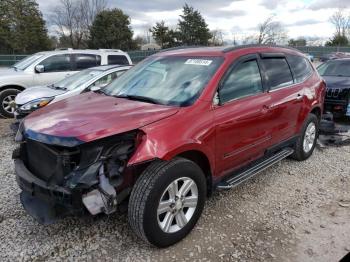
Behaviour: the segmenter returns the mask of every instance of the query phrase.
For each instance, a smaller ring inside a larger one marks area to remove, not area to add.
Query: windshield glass
[[[103,73],[104,72],[100,70],[88,69],[77,73],[62,80],[53,85],[53,87],[54,87],[67,90],[73,90],[79,87],[83,84],[99,75]]]
[[[13,67],[20,70],[24,70],[33,63],[42,57],[44,56],[41,54],[35,54],[30,56],[29,56],[21,60],[13,65]]]
[[[333,76],[346,77],[350,77],[350,60],[338,60],[340,61],[335,60],[334,61],[330,61],[325,63],[321,65],[317,68],[318,71],[321,76]]]
[[[159,104],[181,106],[191,105],[199,96],[206,85],[212,77],[224,59],[220,57],[185,57],[169,56],[167,57],[152,57],[137,65],[132,69],[128,71],[109,85],[103,91],[106,95],[118,96],[137,100],[150,101]]]

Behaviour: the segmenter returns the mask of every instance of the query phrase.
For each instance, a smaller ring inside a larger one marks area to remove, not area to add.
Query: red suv
[[[230,189],[289,155],[297,160],[306,160],[314,150],[325,94],[325,84],[308,60],[304,55],[293,49],[261,46],[244,46],[242,47],[196,48],[165,51],[152,56],[136,66],[101,91],[87,93],[58,102],[33,113],[22,124],[16,138],[22,145],[13,153],[18,184],[21,188],[21,202],[28,213],[43,223],[47,224],[67,215],[89,213],[93,215],[100,213],[111,214],[127,203],[130,226],[139,237],[158,247],[165,247],[175,243],[187,235],[195,225],[202,212],[206,198],[215,189]]]

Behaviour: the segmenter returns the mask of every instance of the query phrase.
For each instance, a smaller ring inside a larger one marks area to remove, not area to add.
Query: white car
[[[25,90],[17,95],[15,99],[16,109],[14,113],[16,119],[20,120],[32,112],[40,108],[78,94],[89,91],[97,91],[107,85],[131,68],[131,66],[120,66],[115,65],[111,66],[102,66],[86,69],[78,73],[64,79],[54,84],[46,86],[33,87]]]
[[[14,101],[17,94],[26,89],[33,86],[44,85],[55,83],[79,71],[89,68],[101,65],[131,65],[132,62],[128,54],[119,50],[104,49],[96,50],[80,50],[69,49],[62,50],[42,52],[29,56],[14,65],[10,68],[0,69],[0,114],[4,117],[14,117],[15,105]]]

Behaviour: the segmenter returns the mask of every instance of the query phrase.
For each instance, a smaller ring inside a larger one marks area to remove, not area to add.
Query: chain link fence
[[[313,47],[308,46],[304,47],[296,47],[296,50],[297,49],[304,53],[308,53],[312,55],[316,58],[319,58],[326,54],[332,53],[335,52],[349,52],[350,54],[350,47]],[[14,64],[29,55],[19,54],[3,54],[0,50],[0,66],[10,66]],[[129,51],[128,53],[134,63],[137,63],[141,61],[147,57],[154,54],[158,52],[153,50],[143,51],[137,50],[139,51]]]

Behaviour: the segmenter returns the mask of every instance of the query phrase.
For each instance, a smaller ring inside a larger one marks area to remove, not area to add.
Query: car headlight
[[[32,111],[43,107],[50,103],[54,98],[55,97],[51,97],[49,98],[42,98],[31,101],[21,106],[20,109],[22,111]]]

